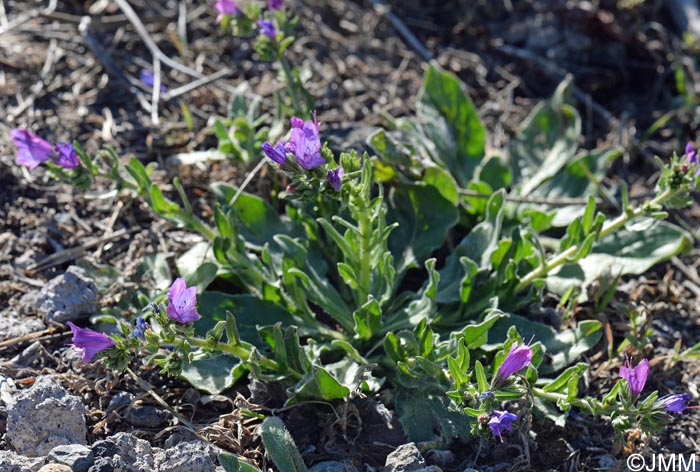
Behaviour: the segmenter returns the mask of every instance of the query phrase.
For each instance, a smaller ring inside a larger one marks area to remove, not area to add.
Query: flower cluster
[[[16,160],[17,163],[25,166],[32,170],[44,162],[51,160],[57,165],[66,169],[73,169],[79,167],[80,164],[77,153],[73,145],[69,143],[62,143],[52,144],[28,130],[24,128],[19,128],[12,130],[11,135],[12,141],[18,149]]]
[[[518,419],[517,415],[506,410],[495,409],[496,392],[506,381],[510,376],[518,372],[531,364],[533,355],[532,349],[527,345],[515,342],[511,346],[492,381],[490,389],[480,394],[478,398],[481,402],[482,406],[487,412],[480,416],[480,422],[484,425],[488,425],[493,436],[503,442],[502,435],[504,431],[512,431],[514,422]]]
[[[184,279],[178,278],[173,283],[168,294],[167,317],[181,324],[197,321],[201,318],[197,311],[196,287],[187,287]],[[96,354],[118,345],[118,341],[125,338],[117,336],[113,339],[102,333],[93,330],[80,328],[70,321],[66,323],[73,333],[72,340],[72,345],[82,350],[82,362],[91,362]],[[149,326],[144,317],[138,316],[128,338],[130,339],[145,340]]]
[[[290,118],[291,129],[288,140],[280,140],[274,145],[269,142],[264,142],[261,147],[264,154],[274,162],[279,165],[281,169],[290,173],[295,177],[307,171],[319,168],[327,163],[322,154],[322,147],[319,134],[320,126],[316,117],[312,120],[305,121],[297,117]],[[344,173],[342,167],[328,165],[325,173],[325,177],[330,187],[337,191],[341,190]]]
[[[245,10],[240,3],[233,0],[216,0],[214,7],[218,13],[216,20],[220,24],[226,17],[242,17],[246,16]],[[261,16],[255,22],[260,29],[261,34],[272,40],[277,39],[277,29],[274,22]],[[283,5],[283,0],[268,0],[267,5],[270,10],[275,11],[281,10]]]
[[[633,397],[636,398],[643,390],[646,383],[650,368],[648,360],[644,359],[636,366],[633,368],[629,359],[625,363],[620,369],[620,377],[625,380]],[[671,394],[658,399],[655,403],[656,407],[667,412],[678,413],[682,413],[688,406],[688,402],[693,398],[687,394]]]

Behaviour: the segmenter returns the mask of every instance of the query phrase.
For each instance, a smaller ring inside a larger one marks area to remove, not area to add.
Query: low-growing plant
[[[290,183],[281,196],[288,201],[282,216],[262,198],[248,194],[224,183],[212,183],[214,217],[209,222],[196,215],[180,182],[173,180],[180,202],[167,198],[152,178],[152,169],[134,158],[121,170],[115,152],[107,150],[91,158],[74,142],[74,167],[63,165],[65,150],[52,151],[26,130],[17,132],[20,164],[31,165],[53,159],[48,171],[83,188],[99,176],[113,179],[117,186],[143,198],[157,215],[179,226],[200,233],[206,240],[178,259],[179,276],[166,294],[156,297],[134,324],[120,323],[121,334],[108,336],[73,326],[75,344],[88,362],[97,353],[113,369],[123,370],[137,357],[160,366],[164,374],[184,376],[196,387],[219,392],[246,375],[258,381],[281,383],[290,406],[307,400],[346,401],[355,396],[392,388],[396,412],[410,440],[440,445],[454,438],[494,437],[500,440],[533,413],[562,425],[571,407],[610,418],[619,434],[633,427],[653,434],[692,399],[684,393],[658,399],[657,391],[641,399],[649,368],[647,360],[621,368],[620,379],[604,398],[578,397],[580,377],[588,365],[577,360],[601,339],[601,323],[595,319],[571,321],[571,328],[557,329],[528,316],[546,291],[583,297],[582,284],[605,274],[639,273],[686,248],[690,240],[683,231],[664,221],[664,208],[688,205],[688,191],[696,186],[700,169],[694,148],[659,163],[662,170],[655,196],[639,204],[631,204],[624,189],[617,217],[600,212],[595,196],[615,151],[577,151],[581,119],[567,100],[567,83],[562,85],[551,100],[537,107],[503,156],[485,154],[485,131],[458,78],[431,66],[419,100],[417,119],[396,119],[394,132],[377,131],[369,140],[378,157],[353,151],[336,154],[322,142],[323,125],[316,119],[293,117],[286,139],[261,144],[261,150]],[[508,200],[514,197],[567,197],[565,206],[554,207],[547,201]],[[205,290],[217,278],[230,289],[225,292]]]

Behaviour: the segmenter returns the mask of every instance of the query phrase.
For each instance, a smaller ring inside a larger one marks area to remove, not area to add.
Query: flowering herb
[[[688,406],[688,402],[693,399],[690,395],[686,394],[672,394],[661,398],[662,399],[657,400],[657,404],[665,408],[667,412],[679,413],[683,412]]]
[[[195,286],[187,288],[184,279],[178,278],[173,283],[169,292],[168,297],[167,315],[180,323],[186,323],[199,320],[201,318],[196,309],[197,302],[196,297],[197,290]]]
[[[306,170],[310,170],[322,165],[326,162],[321,155],[321,144],[319,134],[319,126],[317,121],[304,121],[296,117],[292,117],[291,120],[292,129],[289,143],[286,144],[285,148],[293,153],[298,164]]]
[[[632,368],[630,360],[628,359],[625,365],[620,367],[620,376],[626,380],[633,396],[637,396],[643,389],[649,373],[649,364],[647,359],[642,360],[636,367]]]
[[[342,185],[343,171],[342,167],[338,167],[338,168],[328,171],[327,176],[328,181],[332,188],[337,191],[340,191]]]
[[[260,28],[262,34],[273,40],[276,38],[276,29],[271,20],[261,19],[256,22]]]
[[[517,420],[517,416],[514,414],[507,411],[494,410],[493,414],[488,423],[493,435],[499,438],[502,443],[503,441],[502,434],[503,430],[512,431],[512,423]]]
[[[236,3],[232,0],[217,0],[214,6],[219,13],[216,20],[217,22],[221,22],[225,16],[230,15],[235,16],[239,14],[239,9]]]
[[[67,169],[73,169],[80,166],[80,161],[79,161],[77,153],[73,144],[67,143],[60,143],[55,146],[56,152],[56,156],[54,160],[55,164]]]
[[[280,10],[281,9],[283,4],[283,0],[268,0],[267,4],[269,8],[275,10]]]
[[[529,365],[531,363],[533,353],[531,348],[526,345],[515,342],[512,344],[510,349],[499,369],[495,377],[496,383],[500,383],[514,373]]]
[[[16,160],[17,163],[25,166],[32,170],[39,166],[43,162],[49,160],[54,154],[53,146],[47,141],[28,130],[23,128],[18,128],[11,131],[11,138],[13,142],[18,149]]]
[[[145,68],[140,71],[140,79],[143,84],[147,86],[152,88],[154,87],[155,79],[153,72],[150,70]],[[168,87],[161,82],[160,86],[160,90],[163,94],[168,91]]]
[[[116,344],[111,338],[106,335],[93,330],[80,328],[71,322],[69,320],[66,324],[69,326],[73,334],[72,341],[74,346],[82,350],[82,362],[91,362],[94,356],[98,353],[115,345]]]

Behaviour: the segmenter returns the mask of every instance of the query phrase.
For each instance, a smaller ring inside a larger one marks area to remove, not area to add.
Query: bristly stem
[[[675,195],[680,190],[666,189],[653,199],[632,210],[624,212],[614,219],[605,224],[598,235],[597,240],[601,239],[619,230],[628,222],[649,212],[649,209],[657,207]],[[561,253],[544,262],[523,277],[515,289],[516,293],[526,288],[536,280],[544,276],[556,268],[564,264],[579,251],[581,245],[577,244],[570,247]]]

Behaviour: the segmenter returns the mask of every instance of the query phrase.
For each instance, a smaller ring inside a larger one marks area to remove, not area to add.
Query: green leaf
[[[211,244],[203,241],[195,244],[178,258],[175,262],[179,275],[185,279],[188,287],[193,285],[197,286],[199,293],[204,292],[210,283],[217,277],[218,266],[215,262]]]
[[[424,184],[403,184],[392,191],[389,202],[389,211],[387,218],[389,223],[399,222],[399,227],[392,232],[389,238],[389,247],[395,259],[397,273],[401,274],[408,268],[423,264],[433,251],[443,245],[448,231],[458,222],[458,209],[433,186]]]
[[[556,378],[543,387],[543,390],[547,392],[552,392],[563,393],[567,388],[567,384],[573,379],[577,381],[580,375],[588,368],[588,364],[584,363],[577,363],[576,365],[568,368]]]
[[[356,336],[360,339],[371,339],[376,332],[380,329],[382,324],[381,320],[382,312],[381,308],[377,300],[370,295],[368,301],[361,307],[352,314],[355,322],[355,330]]]
[[[422,125],[426,135],[436,148],[436,162],[445,166],[455,178],[461,186],[466,186],[473,176],[474,171],[484,157],[486,134],[475,107],[470,98],[464,90],[464,85],[455,75],[442,70],[431,64],[426,72],[423,87],[419,93],[419,100],[417,106],[417,119]]]
[[[347,398],[350,392],[348,388],[344,386],[325,369],[317,366],[313,366],[311,371],[306,374],[294,387],[288,390],[288,399],[285,405],[290,405],[305,400],[335,400]]]
[[[155,254],[149,254],[143,257],[141,265],[139,269],[139,277],[150,277],[153,281],[156,289],[162,291],[168,289],[173,282],[173,278],[167,261],[168,257],[162,253]]]
[[[275,208],[270,205],[261,198],[247,193],[241,192],[233,206],[240,224],[240,233],[248,243],[261,247],[266,243],[273,243],[273,237],[278,234],[285,234],[291,236],[301,236],[300,230],[285,217],[281,217]],[[223,183],[212,183],[212,190],[222,204],[227,205],[236,193],[236,189]]]
[[[436,301],[442,303],[451,303],[460,301],[464,284],[465,268],[469,270],[470,264],[463,265],[461,259],[465,257],[475,262],[480,269],[486,269],[490,267],[490,256],[497,249],[503,218],[504,191],[500,191],[493,194],[488,201],[485,220],[475,226],[453,251],[446,261],[445,266],[440,272],[440,283]]]
[[[449,399],[442,393],[429,393],[414,389],[401,389],[396,398],[396,409],[399,420],[409,440],[414,442],[435,441],[433,426],[437,426],[440,438],[444,444],[448,444],[453,438],[459,438],[464,441],[471,437],[470,421],[467,416],[449,409]]]
[[[241,339],[259,347],[264,347],[258,337],[257,325],[268,326],[280,322],[284,325],[291,325],[293,321],[292,315],[277,304],[263,300],[248,294],[233,295],[220,292],[209,291],[202,294],[198,297],[198,309],[202,319],[195,324],[195,331],[199,336],[203,336],[219,321],[226,320],[226,314],[229,310],[235,317]]]
[[[468,349],[476,349],[487,343],[488,337],[488,333],[491,327],[500,319],[506,315],[499,311],[494,311],[488,314],[482,323],[468,325],[462,330],[463,336],[463,341],[465,342]]]
[[[218,394],[229,388],[242,376],[244,369],[240,367],[240,362],[237,358],[225,355],[219,355],[208,359],[196,360],[183,366],[181,377],[190,383],[193,387],[211,394]]]
[[[298,451],[293,439],[289,433],[281,419],[277,417],[267,417],[259,427],[259,433],[261,437],[267,453],[279,470],[287,472],[308,472]]]
[[[164,197],[159,187],[155,184],[151,184],[150,189],[150,194],[153,210],[158,214],[166,218],[173,217],[179,212],[180,208],[178,204]]]
[[[567,264],[557,271],[547,276],[546,280],[548,289],[561,295],[572,287],[580,286],[604,276],[615,276],[619,274],[642,274],[654,265],[668,259],[690,247],[691,238],[685,231],[670,223],[646,218],[620,232],[608,236],[595,243],[590,254],[575,263]]]
[[[581,129],[581,120],[575,108],[569,104],[571,81],[567,80],[560,84],[550,100],[537,106],[526,119],[521,129],[509,145],[510,161],[517,193],[521,195],[530,195],[532,191],[544,182],[552,178],[571,161],[577,150]]]
[[[489,388],[489,384],[488,384],[484,368],[481,362],[477,360],[474,367],[475,372],[477,381],[478,389],[480,393],[486,392]]]
[[[452,176],[445,170],[439,167],[434,166],[426,168],[422,181],[436,188],[444,198],[456,206],[458,205],[459,196],[457,184]]]
[[[235,456],[226,452],[221,452],[218,457],[220,465],[224,468],[225,472],[262,472],[258,468],[246,463],[239,459]]]

